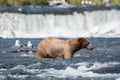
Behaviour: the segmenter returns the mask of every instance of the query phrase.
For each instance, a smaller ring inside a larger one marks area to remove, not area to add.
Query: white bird
[[[31,41],[28,41],[27,46],[27,48],[32,48],[33,46]]]
[[[17,52],[20,52],[20,49],[19,49],[21,46],[21,44],[19,40],[16,40],[15,43],[15,47],[17,48]]]
[[[21,46],[21,44],[19,40],[16,40],[15,43],[15,47],[20,48]]]

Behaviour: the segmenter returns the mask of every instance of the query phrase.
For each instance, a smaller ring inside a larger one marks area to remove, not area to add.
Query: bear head
[[[78,47],[82,49],[83,48],[85,48],[89,50],[93,50],[95,48],[91,45],[93,44],[90,44],[87,38],[77,38],[76,41],[77,39],[77,43]]]

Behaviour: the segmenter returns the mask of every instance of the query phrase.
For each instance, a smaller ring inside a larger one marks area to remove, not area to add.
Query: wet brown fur
[[[65,40],[58,39],[53,37],[49,37],[45,39],[39,43],[37,49],[37,53],[36,57],[39,59],[44,58],[49,58],[60,59],[58,58],[68,59],[72,58],[75,52],[83,48],[87,48],[87,47],[89,44],[88,40],[85,38],[77,38]],[[89,49],[93,49],[92,45],[91,47],[90,45]]]

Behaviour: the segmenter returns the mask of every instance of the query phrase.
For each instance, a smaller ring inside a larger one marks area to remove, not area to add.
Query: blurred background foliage
[[[85,1],[91,1],[93,5],[94,4],[102,4],[103,2],[103,0],[69,0],[67,1],[71,4],[77,5],[81,5],[82,3],[80,2]],[[112,4],[120,4],[120,0],[109,0],[109,3]]]
[[[0,0],[0,6],[15,6],[28,5],[49,5],[49,1],[52,1],[50,0]],[[66,0],[69,4],[76,5],[81,5],[82,3],[80,2],[85,1],[91,1],[93,5],[94,4],[100,4],[104,1],[102,0]],[[120,0],[109,0],[110,2],[110,4],[120,4]]]
[[[15,6],[28,5],[48,5],[49,0],[0,0],[0,6]]]

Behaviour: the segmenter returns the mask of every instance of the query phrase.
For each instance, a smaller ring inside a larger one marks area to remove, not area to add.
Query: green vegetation
[[[30,1],[32,5],[48,5],[48,1],[50,0],[32,0]]]
[[[104,0],[91,0],[93,4],[101,4],[103,1]]]
[[[16,6],[21,5],[25,3],[25,0],[0,0],[0,6]]]
[[[48,5],[48,2],[52,0],[0,0],[0,6],[14,6],[27,5]],[[67,0],[69,4],[76,5],[81,5],[82,0]],[[100,4],[104,1],[102,0],[83,0],[86,1],[91,1],[93,5],[94,4]],[[120,4],[120,0],[110,0],[110,4]]]
[[[103,0],[68,0],[70,4],[77,5],[81,5],[81,2],[84,1],[91,1],[93,5],[94,4],[99,4],[103,3]],[[109,0],[110,2],[110,4],[120,4],[120,0]]]
[[[120,0],[109,0],[109,3],[112,4],[120,4]],[[96,0],[98,1],[99,4],[103,2],[103,0]],[[97,1],[95,0],[93,0],[95,1]]]
[[[0,0],[0,6],[14,6],[27,5],[48,5],[48,1],[50,0]]]
[[[8,3],[8,0],[0,0],[0,5],[4,5]]]
[[[79,0],[69,0],[69,4],[78,5],[82,4],[81,3],[81,1]]]
[[[110,3],[115,4],[120,4],[120,0],[110,0]]]

